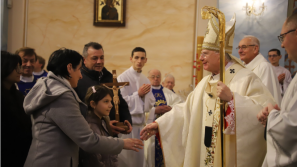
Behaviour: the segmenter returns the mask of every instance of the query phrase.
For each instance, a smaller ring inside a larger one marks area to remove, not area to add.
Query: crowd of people
[[[296,118],[297,98],[295,94],[297,87],[296,77],[292,80],[290,72],[278,64],[282,56],[278,49],[271,49],[267,54],[268,61],[260,52],[260,42],[255,36],[249,35],[243,37],[237,48],[240,59],[231,55],[233,44],[227,43],[225,49],[225,57],[226,83],[219,81],[220,46],[218,41],[208,42],[218,37],[215,17],[211,16],[208,25],[211,30],[205,36],[200,57],[204,70],[210,71],[211,75],[205,76],[189,96],[185,102],[174,92],[175,80],[174,76],[170,74],[164,75],[163,81],[161,71],[157,69],[150,69],[147,75],[142,73],[143,68],[147,62],[146,50],[141,47],[134,48],[130,56],[131,67],[117,77],[117,82],[129,82],[129,84],[121,87],[117,95],[119,102],[114,101],[114,92],[103,84],[113,82],[113,76],[104,65],[104,53],[103,46],[96,42],[90,42],[84,45],[82,54],[70,49],[62,48],[53,52],[50,56],[45,70],[46,60],[37,54],[33,48],[27,47],[22,47],[13,54],[1,51],[1,71],[2,153],[1,162],[3,166],[47,167],[58,166],[103,167],[118,167],[205,166],[219,166],[221,162],[220,151],[220,141],[221,137],[219,99],[226,102],[224,137],[226,166],[270,166],[293,166],[297,165],[296,146]],[[286,49],[290,59],[297,63],[296,47],[297,43],[297,13],[287,19],[282,28],[279,38],[282,47]],[[228,22],[226,41],[233,41],[235,26],[235,19]],[[117,126],[118,122],[123,122],[128,129]],[[117,107],[119,111],[119,120],[117,120]]]

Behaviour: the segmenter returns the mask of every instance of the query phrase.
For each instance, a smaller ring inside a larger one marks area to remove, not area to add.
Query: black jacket
[[[79,97],[82,101],[85,101],[85,96],[88,88],[92,86],[101,84],[102,83],[112,83],[113,81],[113,75],[104,67],[102,71],[102,73],[92,70],[90,70],[83,65],[81,72],[83,77],[82,79],[78,81],[78,85],[75,89]],[[132,121],[130,113],[128,106],[126,102],[123,98],[119,89],[119,93],[118,95],[120,100],[119,109],[120,122],[125,122],[123,121],[128,120],[131,124],[132,126]],[[115,120],[115,111],[114,104],[112,101],[113,108],[111,109],[109,117],[110,117],[110,120]],[[81,113],[85,116],[86,116],[86,113]]]
[[[16,89],[14,84],[10,90],[5,89],[2,84],[1,91],[1,150],[1,166],[5,166],[18,167],[24,166],[25,161],[31,144],[32,138],[31,123],[30,116],[26,114],[23,107],[24,95],[20,91]]]

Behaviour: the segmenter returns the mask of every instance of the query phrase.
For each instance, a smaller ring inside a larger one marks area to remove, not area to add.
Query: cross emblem
[[[235,69],[230,69],[230,73],[235,73]]]
[[[294,69],[296,67],[290,63],[292,63],[292,60],[289,60],[289,65],[287,66],[286,64],[285,67],[286,68],[291,72],[291,69]]]
[[[208,113],[210,117],[212,113],[212,110],[211,109]]]

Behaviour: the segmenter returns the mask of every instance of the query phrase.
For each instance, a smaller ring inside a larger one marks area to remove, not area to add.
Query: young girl
[[[112,102],[112,97],[113,95],[111,91],[107,88],[103,86],[93,86],[89,88],[88,88],[85,99],[86,104],[88,105],[88,109],[89,111],[86,117],[86,119],[90,126],[93,131],[99,135],[104,136],[111,136],[113,135],[109,124],[109,114],[113,106],[111,102]],[[88,153],[84,153],[83,164],[84,162],[84,167],[116,167],[118,166],[117,161],[117,155],[97,154]],[[127,124],[130,128],[130,124],[126,119],[125,124]]]

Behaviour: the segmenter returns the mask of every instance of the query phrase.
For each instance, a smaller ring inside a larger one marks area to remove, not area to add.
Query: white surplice
[[[239,70],[232,70],[237,63],[235,63],[226,70],[226,78],[229,78],[229,83],[227,85],[233,93],[233,98],[236,117],[236,135],[225,135],[225,145],[227,153],[224,155],[226,159],[226,166],[230,167],[234,167],[237,161],[237,167],[254,167],[261,166],[266,152],[265,142],[263,133],[264,129],[262,125],[258,121],[256,116],[260,110],[270,102],[276,104],[268,89],[264,86],[261,80],[252,72],[243,67]],[[205,89],[209,82],[211,77],[206,75],[199,83],[194,90],[188,97],[185,103],[181,103],[174,106],[172,110],[156,120],[158,124],[160,137],[163,150],[165,165],[168,167],[201,167],[205,166],[205,159],[200,157],[205,157],[204,132],[205,127],[203,125],[205,121],[205,116],[209,114],[207,108],[213,106],[206,106],[207,98],[208,96]],[[215,156],[215,162],[213,166],[216,167],[220,166],[219,156]],[[221,154],[217,150],[216,153]],[[233,75],[232,77],[227,75]]]
[[[281,66],[273,66],[275,70],[277,77],[281,74],[283,74],[284,72],[285,76],[285,77],[283,81],[283,84],[280,84],[280,86],[281,94],[284,95],[292,79],[290,71],[285,68]]]
[[[280,106],[281,102],[281,94],[279,82],[275,71],[274,70],[273,66],[265,59],[261,53],[259,53],[250,63],[246,65],[246,68],[252,71],[261,79],[265,86],[266,86],[273,96],[278,105]]]
[[[140,73],[134,70],[133,67],[131,67],[125,71],[117,78],[118,82],[129,82],[129,86],[124,86],[126,87],[121,88],[121,93],[128,105],[132,120],[133,126],[132,124],[133,129],[131,133],[126,135],[120,134],[119,137],[123,139],[128,138],[135,138],[140,139],[140,132],[143,128],[145,124],[145,113],[150,111],[150,109],[155,105],[155,99],[151,91],[144,96],[143,98],[139,97],[138,92],[139,88],[144,84],[151,84],[147,77]],[[119,163],[119,167],[141,167],[145,165],[144,158],[144,151],[139,149],[139,152],[129,151],[124,149],[118,156]]]
[[[149,139],[145,141],[144,142],[145,148],[144,146],[144,151],[146,163],[147,167],[155,167],[155,135]],[[167,88],[163,87],[163,92],[166,99],[166,102],[168,106],[172,107],[176,104],[182,103],[183,101],[180,97],[173,92]],[[147,124],[151,123],[156,119],[155,108],[156,107],[153,107],[148,114],[148,117]],[[152,89],[161,89],[161,86],[157,87],[152,86]]]
[[[291,82],[282,100],[281,109],[280,111],[276,110],[272,110],[269,115],[267,122],[267,153],[266,158],[263,164],[263,167],[276,167],[280,166],[293,167],[297,167],[297,92],[297,78],[296,75]]]

